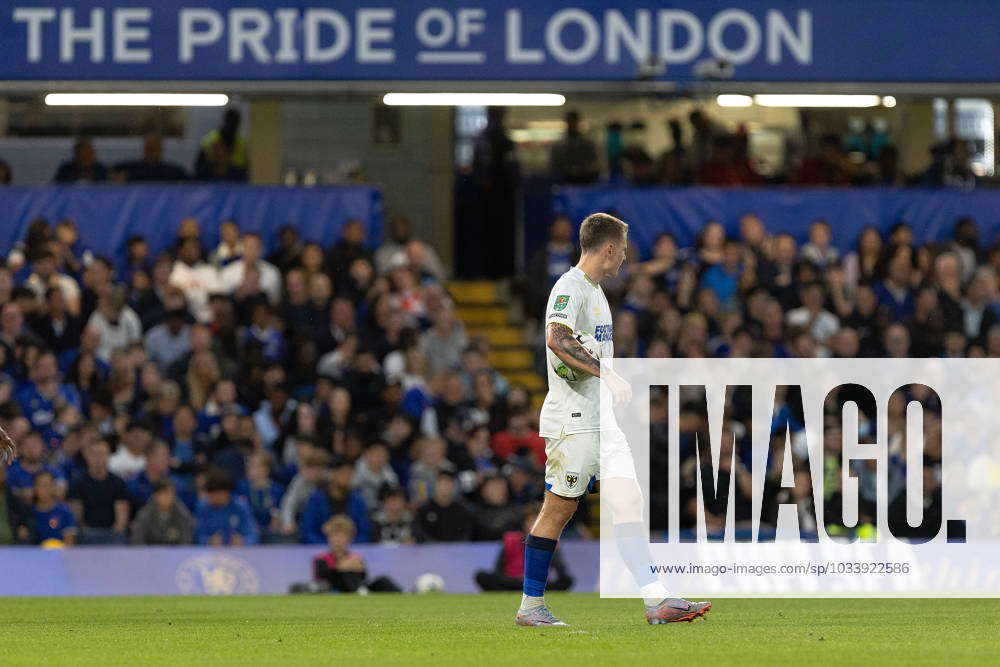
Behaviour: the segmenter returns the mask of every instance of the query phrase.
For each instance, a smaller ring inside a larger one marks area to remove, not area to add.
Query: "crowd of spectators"
[[[601,147],[582,131],[582,118],[577,111],[567,111],[565,135],[550,148],[549,175],[558,184],[591,185],[602,179],[642,186],[667,185],[750,186],[777,183],[806,186],[906,186],[939,187],[972,190],[979,180],[970,167],[970,143],[955,138],[935,144],[930,151],[931,161],[927,169],[915,174],[905,174],[900,167],[898,149],[891,142],[887,132],[876,123],[865,123],[862,130],[845,134],[803,132],[809,139],[800,147],[787,140],[783,164],[764,167],[751,154],[749,132],[744,124],[731,131],[697,108],[689,114],[687,128],[676,116],[666,120],[671,147],[656,156],[647,149],[645,120],[631,123],[611,122],[604,129],[605,146]]]
[[[35,221],[0,270],[0,425],[19,442],[20,459],[2,471],[0,542],[182,543],[327,542],[324,527],[333,515],[351,518],[358,542],[493,540],[520,528],[525,513],[540,497],[544,450],[529,392],[488,366],[489,340],[468,339],[444,284],[440,261],[431,248],[414,238],[407,220],[393,219],[386,242],[372,254],[361,221],[345,222],[340,240],[327,249],[284,227],[272,243],[228,220],[219,226],[219,245],[206,249],[198,221],[182,220],[174,243],[155,258],[143,237],[130,238],[123,263],[94,255],[80,241],[72,221]],[[982,242],[974,219],[960,219],[946,242],[918,244],[905,221],[887,230],[865,229],[843,256],[830,225],[815,220],[803,244],[748,212],[730,236],[719,222],[705,223],[695,248],[681,248],[664,232],[645,261],[632,257],[620,276],[603,284],[615,314],[615,354],[630,357],[863,357],[1000,356],[1000,246]],[[550,242],[533,261],[533,304],[577,256],[568,219],[558,219]],[[702,426],[695,401],[683,404],[682,462],[684,493],[694,494],[693,437]],[[746,482],[748,414],[737,415],[727,427],[736,437],[736,482]],[[749,512],[749,492],[737,483],[737,514]],[[769,478],[771,508],[790,492]],[[588,536],[584,505],[569,534]],[[931,454],[924,475],[932,489],[940,469]],[[666,429],[664,406],[653,405],[654,428]],[[828,464],[838,458],[838,440],[827,442]],[[789,396],[789,424],[802,424]],[[839,493],[835,484],[823,487],[829,499]]]
[[[156,255],[142,236],[129,239],[123,262],[95,255],[82,243],[72,221],[35,220],[0,268],[0,425],[19,445],[19,459],[0,468],[0,543],[187,544],[229,545],[276,542],[327,543],[324,527],[333,516],[349,516],[359,542],[406,543],[421,541],[494,540],[521,526],[524,507],[540,499],[543,447],[535,429],[529,391],[508,382],[488,365],[489,341],[467,338],[442,279],[443,268],[434,250],[414,237],[407,219],[393,219],[386,242],[373,252],[366,244],[363,222],[347,220],[340,239],[329,248],[299,237],[295,227],[284,227],[275,239],[264,239],[229,220],[219,224],[219,244],[208,248],[198,220],[183,219],[171,246]]]

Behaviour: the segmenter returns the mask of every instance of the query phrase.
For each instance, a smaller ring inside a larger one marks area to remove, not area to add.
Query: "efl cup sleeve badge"
[[[566,481],[569,488],[574,488],[579,480],[579,473],[575,472],[566,472]]]
[[[570,299],[570,295],[558,295],[555,300],[553,307],[554,310],[559,311],[564,310],[567,306]]]

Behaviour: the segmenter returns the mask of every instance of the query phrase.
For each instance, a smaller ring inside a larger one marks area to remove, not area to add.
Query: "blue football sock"
[[[525,557],[523,591],[524,595],[531,597],[543,597],[549,571],[550,563],[558,541],[529,534],[525,541]]]
[[[640,589],[657,581],[657,576],[651,572],[652,558],[649,548],[647,533],[643,522],[633,522],[614,525],[615,538],[622,558]]]

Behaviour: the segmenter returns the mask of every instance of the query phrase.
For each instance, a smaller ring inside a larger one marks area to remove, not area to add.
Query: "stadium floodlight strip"
[[[877,95],[803,94],[759,94],[754,96],[734,94],[721,94],[716,97],[717,104],[722,107],[749,107],[755,104],[764,107],[803,108],[868,108],[883,105],[889,108],[896,106],[896,99],[890,95],[881,98]]]
[[[878,106],[881,102],[880,97],[876,95],[799,94],[759,94],[754,96],[754,102],[758,105],[768,107],[817,107],[840,108],[865,108]]]
[[[390,106],[561,106],[565,104],[565,98],[562,94],[544,93],[386,93],[383,98],[383,103]]]
[[[220,107],[228,104],[229,98],[224,94],[154,93],[48,93],[44,99],[47,106],[139,106],[162,107]]]
[[[719,94],[716,99],[718,105],[722,107],[748,107],[753,106],[754,102],[753,98],[747,95],[733,94]]]

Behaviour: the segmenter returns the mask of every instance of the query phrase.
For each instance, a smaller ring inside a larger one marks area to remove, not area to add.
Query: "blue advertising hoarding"
[[[60,3],[14,0],[0,11],[0,38],[5,56],[0,62],[0,80],[165,80],[188,81],[237,80],[309,81],[338,80],[633,80],[651,55],[667,68],[654,78],[676,81],[692,80],[706,60],[722,59],[732,65],[734,81],[969,82],[1000,80],[1000,60],[991,57],[1000,20],[993,0],[967,0],[945,3],[934,0],[839,0],[835,2],[780,0],[642,0],[635,2],[592,0],[481,1],[353,0],[308,3],[280,0],[200,0],[196,3],[132,0],[65,0]]]
[[[1000,191],[989,189],[967,192],[947,190],[876,188],[729,188],[695,187],[690,188],[593,186],[560,188],[554,195],[553,211],[568,215],[577,226],[587,215],[596,211],[612,212],[630,224],[630,238],[637,245],[641,258],[649,258],[657,236],[665,232],[672,234],[681,247],[693,247],[706,222],[717,221],[732,235],[739,235],[739,217],[752,212],[762,219],[770,233],[790,233],[800,242],[806,242],[810,223],[823,219],[831,225],[834,243],[843,254],[854,250],[862,230],[869,225],[886,233],[892,224],[902,221],[911,225],[918,245],[948,240],[958,219],[967,216],[976,220],[982,242],[991,246],[1000,235],[1000,221],[996,214],[1000,207]]]
[[[0,188],[0,210],[5,212],[4,222],[0,227],[0,248],[4,253],[23,237],[32,220],[40,217],[52,221],[69,218],[78,224],[82,243],[96,254],[122,260],[127,239],[133,235],[143,235],[154,254],[166,249],[175,239],[177,228],[184,218],[193,217],[203,224],[203,241],[211,247],[218,242],[219,222],[233,219],[245,230],[260,234],[269,250],[275,247],[280,227],[294,224],[302,238],[329,246],[339,239],[344,225],[350,219],[361,220],[365,227],[367,244],[374,248],[382,241],[382,202],[380,190],[366,186],[348,186],[300,188],[213,184],[209,185],[141,185],[125,187],[95,185]]]
[[[62,550],[45,550],[35,547],[0,547],[0,596],[215,595],[287,593],[292,584],[311,580],[311,560],[325,551],[322,546],[278,545],[234,548],[184,547],[78,547]],[[453,543],[398,546],[365,544],[352,546],[352,551],[363,557],[370,577],[389,576],[404,590],[413,591],[416,579],[427,572],[443,577],[445,593],[473,593],[479,590],[475,582],[475,571],[493,569],[499,547],[498,543]],[[596,541],[563,540],[559,545],[575,581],[572,591],[597,591],[598,547]]]

